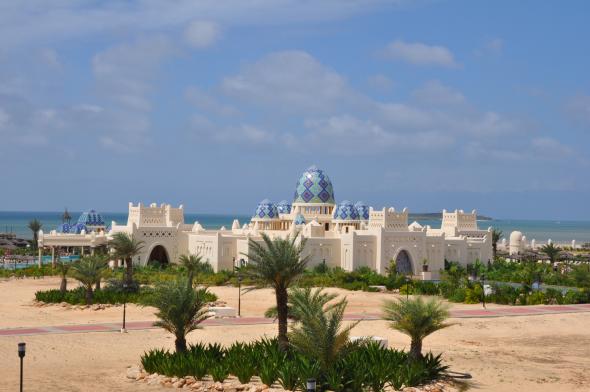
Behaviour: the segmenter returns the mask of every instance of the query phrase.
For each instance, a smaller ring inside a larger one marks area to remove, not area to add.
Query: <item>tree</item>
[[[383,306],[384,319],[391,321],[390,327],[408,335],[411,339],[411,343],[409,357],[414,360],[422,358],[422,343],[424,338],[436,331],[447,327],[453,325],[445,322],[449,315],[448,306],[439,301],[435,300],[424,301],[420,296],[414,299],[391,301],[386,301]]]
[[[297,321],[301,320],[303,316],[300,313],[301,309],[309,309],[312,307],[318,312],[320,312],[325,308],[323,307],[338,296],[333,293],[327,293],[320,289],[313,291],[310,287],[305,288],[297,288],[289,289],[288,294],[288,317]],[[277,318],[277,309],[275,305],[265,312],[265,318]]]
[[[272,239],[263,232],[261,243],[249,239],[249,251],[247,255],[249,262],[244,271],[244,275],[254,281],[257,289],[269,286],[274,289],[277,309],[278,327],[278,339],[280,348],[286,352],[289,343],[287,334],[288,304],[288,288],[302,275],[310,256],[302,257],[302,253],[305,246],[305,240],[301,240],[298,245],[296,242],[298,235]]]
[[[103,258],[96,256],[87,256],[72,264],[72,276],[84,286],[86,291],[86,304],[90,306],[93,302],[93,287],[100,278],[106,266]]]
[[[129,290],[134,287],[133,280],[133,257],[141,253],[143,246],[143,241],[137,241],[133,236],[122,232],[114,234],[110,244],[114,251],[115,257],[121,259],[125,262],[126,268],[124,281]]]
[[[501,230],[494,228],[493,227],[492,236],[493,255],[493,259],[495,260],[497,255],[497,244],[500,240],[503,233]]]
[[[329,304],[327,303],[336,296],[322,292],[322,288],[314,290],[308,288],[294,290],[290,299],[292,306],[292,311],[298,320],[297,324],[293,327],[289,337],[292,346],[305,355],[316,360],[322,372],[326,372],[332,364],[336,363],[339,357],[343,352],[348,343],[350,332],[360,321],[353,322],[344,327],[342,323],[347,302],[345,298],[335,303]]]
[[[66,293],[67,289],[67,276],[71,266],[71,262],[63,262],[59,257],[59,251],[56,251],[56,255],[58,260],[60,260],[56,263],[56,267],[61,276],[60,287],[60,292],[62,295]]]
[[[35,218],[28,223],[28,227],[33,233],[33,248],[36,249],[38,248],[38,234],[42,227],[42,223],[38,220]]]
[[[158,283],[151,293],[142,299],[141,304],[145,306],[153,306],[158,310],[155,315],[160,319],[153,324],[162,328],[175,335],[175,347],[177,352],[187,352],[186,335],[192,331],[199,328],[201,323],[208,318],[208,308],[206,307],[207,289],[200,289],[195,291],[188,283],[186,279],[180,279],[178,280]]]
[[[179,258],[180,263],[187,271],[188,275],[187,277],[189,286],[192,287],[194,278],[199,274],[211,270],[210,266],[207,262],[201,261],[203,260],[201,255],[181,255]]]
[[[562,250],[560,247],[556,246],[552,243],[550,243],[545,245],[541,248],[541,252],[545,253],[550,260],[552,266],[554,264],[560,254]]]

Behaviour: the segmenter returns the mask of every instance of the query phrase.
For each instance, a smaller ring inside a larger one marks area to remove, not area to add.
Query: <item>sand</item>
[[[510,317],[458,319],[452,320],[459,324],[431,335],[424,343],[425,350],[444,353],[445,362],[455,371],[472,373],[473,380],[465,386],[466,390],[493,391],[590,391],[590,313]],[[18,389],[18,359],[16,349],[18,341],[27,342],[27,355],[25,359],[25,391],[158,391],[166,388],[130,382],[124,377],[127,366],[138,363],[139,356],[146,350],[157,347],[173,348],[173,337],[161,330],[144,330],[122,334],[115,332],[59,334],[18,337],[0,336],[0,391],[13,391]],[[96,311],[90,310],[69,310],[56,306],[36,307],[31,304],[36,290],[58,287],[59,281],[56,277],[37,280],[29,279],[0,281],[0,328],[9,328],[111,322],[120,322],[122,312],[119,307]],[[271,336],[276,335],[276,325],[238,326],[211,326],[189,334],[188,342],[205,341],[216,341],[227,344],[237,340],[252,340],[264,335]],[[336,293],[348,296],[350,313],[376,312],[384,299],[394,297],[390,294],[354,292],[334,289]],[[387,338],[391,347],[407,348],[409,341],[407,337],[388,328],[385,321],[363,321],[352,332],[356,335],[377,335]],[[275,300],[270,290],[258,290],[242,295],[242,315],[259,317]],[[128,320],[144,321],[153,319],[153,309],[129,305]],[[237,288],[217,287],[211,289],[231,306],[237,306]],[[457,308],[478,308],[478,305],[456,305]]]

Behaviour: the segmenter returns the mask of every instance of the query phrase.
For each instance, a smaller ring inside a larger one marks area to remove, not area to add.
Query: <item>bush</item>
[[[301,353],[292,351],[284,353],[280,351],[277,340],[263,340],[252,343],[235,343],[226,349],[216,344],[190,346],[186,353],[171,352],[163,350],[152,350],[143,354],[140,361],[147,372],[179,377],[192,375],[201,380],[207,373],[216,381],[222,382],[230,373],[236,375],[242,383],[249,381],[253,375],[259,376],[262,382],[270,386],[276,381],[285,389],[291,390],[300,389],[305,390],[305,381],[309,378],[316,378],[319,391],[329,389],[337,392],[366,390],[381,391],[390,386],[399,389],[403,386],[416,386],[440,378],[447,368],[442,363],[441,355],[435,356],[430,353],[419,360],[410,361],[407,353],[395,349],[383,348],[375,342],[350,343],[345,355],[340,358],[325,371],[321,371],[318,363]]]

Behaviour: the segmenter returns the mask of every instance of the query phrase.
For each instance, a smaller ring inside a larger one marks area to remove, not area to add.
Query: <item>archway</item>
[[[161,266],[165,266],[165,265],[169,264],[169,259],[168,254],[165,248],[161,245],[156,245],[152,250],[148,259],[148,265],[152,265],[157,263]]]
[[[413,275],[413,268],[410,256],[406,250],[401,250],[398,254],[396,258],[396,271],[401,274],[408,275]]]

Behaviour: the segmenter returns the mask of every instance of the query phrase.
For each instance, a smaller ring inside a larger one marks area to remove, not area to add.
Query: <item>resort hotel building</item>
[[[476,212],[450,211],[443,210],[441,228],[436,228],[408,222],[408,209],[398,210],[391,208],[373,208],[360,201],[355,203],[345,200],[336,202],[333,186],[327,174],[317,167],[313,166],[304,171],[297,182],[292,200],[275,203],[265,199],[258,204],[250,221],[242,224],[234,219],[231,228],[204,229],[199,222],[185,223],[183,206],[129,204],[127,223],[112,222],[109,229],[95,210],[84,213],[75,225],[65,221],[61,227],[46,234],[41,231],[39,237],[39,247],[80,247],[83,253],[91,253],[98,247],[107,247],[114,233],[124,232],[143,242],[143,252],[134,259],[136,265],[145,265],[149,262],[176,263],[180,255],[187,254],[201,255],[216,271],[230,270],[239,263],[247,261],[249,240],[260,241],[262,232],[273,238],[298,235],[298,240],[306,239],[304,255],[309,255],[309,268],[322,263],[349,271],[366,266],[382,274],[394,264],[399,272],[427,279],[437,278],[440,270],[444,269],[444,259],[466,265],[477,260],[484,262],[492,259],[492,229],[482,230],[478,229]]]

